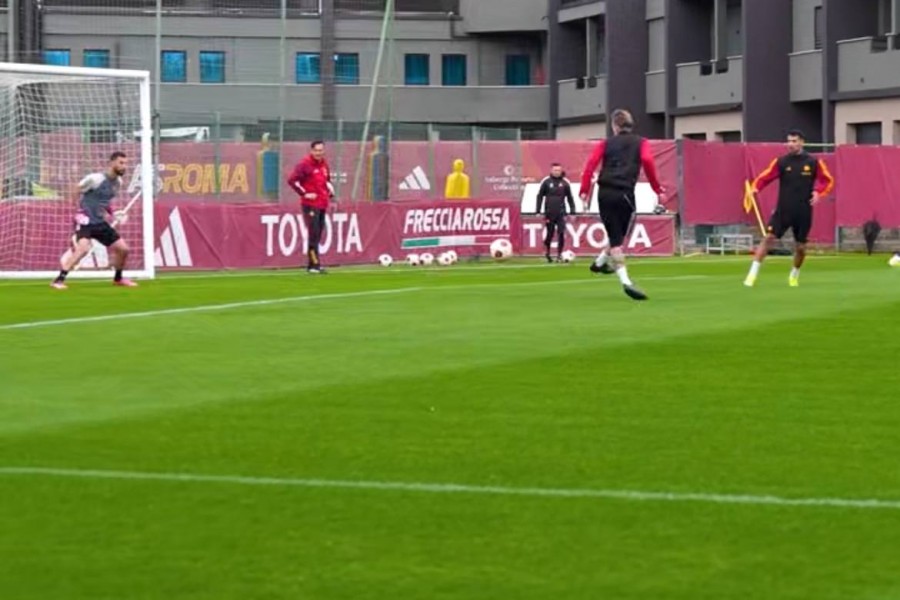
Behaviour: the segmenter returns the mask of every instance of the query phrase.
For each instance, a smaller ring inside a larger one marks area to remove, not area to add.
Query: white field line
[[[62,319],[14,323],[0,326],[0,331],[97,322],[174,315],[201,312],[211,312],[283,304],[333,299],[340,299],[401,294],[417,291],[423,288],[412,287],[408,288],[325,294],[319,294],[217,304],[113,314],[78,317]]]
[[[600,499],[636,502],[701,503],[705,504],[799,507],[869,510],[900,510],[900,500],[821,497],[787,497],[768,495],[649,491],[611,489],[486,486],[448,483],[369,481],[242,476],[234,475],[206,475],[198,474],[34,467],[8,467],[0,467],[0,476],[15,477],[43,477],[100,480],[165,482],[196,484],[213,484],[264,487],[336,489],[415,493],[564,498],[585,499]]]
[[[200,312],[212,312],[273,305],[314,301],[401,294],[416,292],[435,291],[473,290],[481,288],[535,287],[580,284],[595,284],[602,279],[595,277],[585,277],[580,279],[547,281],[486,284],[429,286],[341,293],[319,294],[217,304],[133,312],[38,321],[23,322],[0,325],[0,331],[28,329],[66,325],[185,314]],[[704,275],[646,277],[645,280],[690,280],[707,279]]]
[[[570,267],[544,263],[542,258],[541,263],[529,264],[492,264],[487,262],[479,266],[465,264],[448,267],[410,267],[399,265],[390,268],[349,266],[336,268],[330,271],[331,275],[347,276],[369,274],[380,274],[384,275],[418,273],[445,273],[477,271],[569,268]],[[293,269],[274,269],[267,271],[223,271],[192,273],[188,272],[161,272],[157,277],[157,281],[201,280],[206,279],[234,279],[264,277],[296,277],[301,280],[307,277],[302,268]],[[745,257],[701,257],[697,260],[685,257],[656,257],[648,258],[632,257],[634,264],[673,266],[724,263],[748,263],[753,259],[749,255]],[[0,279],[0,287],[47,287],[50,280],[26,280]],[[104,284],[109,285],[110,281],[105,279],[75,280],[74,285]],[[843,257],[827,255],[827,256],[810,257],[811,260],[838,259]],[[767,260],[793,259],[791,257],[771,256]],[[572,266],[579,267],[590,263],[584,259]]]

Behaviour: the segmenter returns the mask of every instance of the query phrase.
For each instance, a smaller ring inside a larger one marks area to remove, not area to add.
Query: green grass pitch
[[[797,289],[787,287],[788,261],[767,261],[755,289],[742,287],[748,259],[633,260],[630,273],[652,299],[643,305],[626,299],[614,278],[590,277],[585,262],[553,268],[523,263],[450,268],[341,270],[320,279],[293,272],[162,277],[133,290],[74,280],[66,293],[50,290],[45,282],[0,282],[0,599],[7,600],[485,599],[900,600],[900,269],[888,268],[886,257],[812,257]]]

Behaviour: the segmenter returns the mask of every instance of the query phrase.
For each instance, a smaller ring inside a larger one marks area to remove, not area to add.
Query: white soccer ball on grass
[[[452,266],[453,262],[452,258],[448,252],[444,252],[439,255],[437,259],[438,264],[442,266]]]
[[[900,253],[895,253],[889,260],[889,266],[894,267],[900,267]]]
[[[407,255],[406,260],[407,265],[412,266],[418,266],[421,264],[419,255],[414,253]]]
[[[430,253],[424,253],[420,255],[419,259],[422,265],[426,266],[430,266],[434,263],[435,259],[434,255]]]
[[[448,250],[446,253],[449,258],[451,262],[451,264],[455,264],[459,261],[459,257],[457,252],[454,250]]]
[[[511,242],[507,239],[498,239],[491,243],[490,248],[491,256],[496,260],[500,261],[505,260],[511,257],[513,253],[513,247]]]
[[[570,250],[566,250],[562,253],[561,258],[564,263],[572,263],[575,261],[576,257],[575,253]]]
[[[387,254],[382,254],[378,260],[379,264],[383,267],[389,267],[393,264],[393,260],[391,256]]]

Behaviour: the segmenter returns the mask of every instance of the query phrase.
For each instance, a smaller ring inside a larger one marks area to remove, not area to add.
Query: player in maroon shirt
[[[322,234],[325,228],[325,216],[331,200],[334,196],[334,189],[331,182],[331,172],[325,157],[324,141],[318,140],[312,143],[310,154],[299,161],[288,178],[287,183],[300,196],[303,215],[308,234],[308,259],[307,272],[311,274],[322,274],[326,271],[322,268],[319,254],[319,246]]]

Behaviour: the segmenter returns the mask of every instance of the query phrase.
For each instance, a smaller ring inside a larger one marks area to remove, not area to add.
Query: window
[[[298,84],[319,84],[321,81],[321,62],[320,55],[316,53],[297,52],[295,62],[295,82]]]
[[[852,125],[855,135],[855,143],[862,145],[882,145],[882,124],[879,122],[872,122],[870,123],[860,123]]]
[[[51,49],[43,51],[43,59],[45,64],[59,66],[70,66],[71,62],[70,54],[70,50],[66,49]]]
[[[719,141],[727,143],[738,143],[742,142],[742,135],[741,131],[722,131],[716,133],[716,137],[717,137]]]
[[[109,68],[110,64],[110,51],[105,49],[85,49],[83,53],[83,66],[87,67],[102,68]]]
[[[822,39],[824,32],[824,15],[822,6],[817,6],[814,10],[814,49],[822,49]]]
[[[404,85],[430,85],[430,56],[427,54],[405,54],[405,72]]]
[[[530,57],[527,55],[507,55],[506,60],[506,85],[511,86],[526,86],[531,84],[531,78]]]
[[[359,55],[355,53],[351,54],[345,53],[339,53],[334,56],[335,68],[335,84],[355,85],[359,85]]]
[[[225,53],[220,51],[202,51],[199,53],[200,83],[225,83]]]
[[[707,137],[706,133],[687,133],[682,136],[685,139],[701,141],[706,141]]]
[[[161,53],[161,81],[165,83],[171,83],[186,82],[186,52],[182,51],[163,50]]]
[[[462,54],[447,54],[442,56],[442,85],[447,86],[467,86],[467,56]]]

